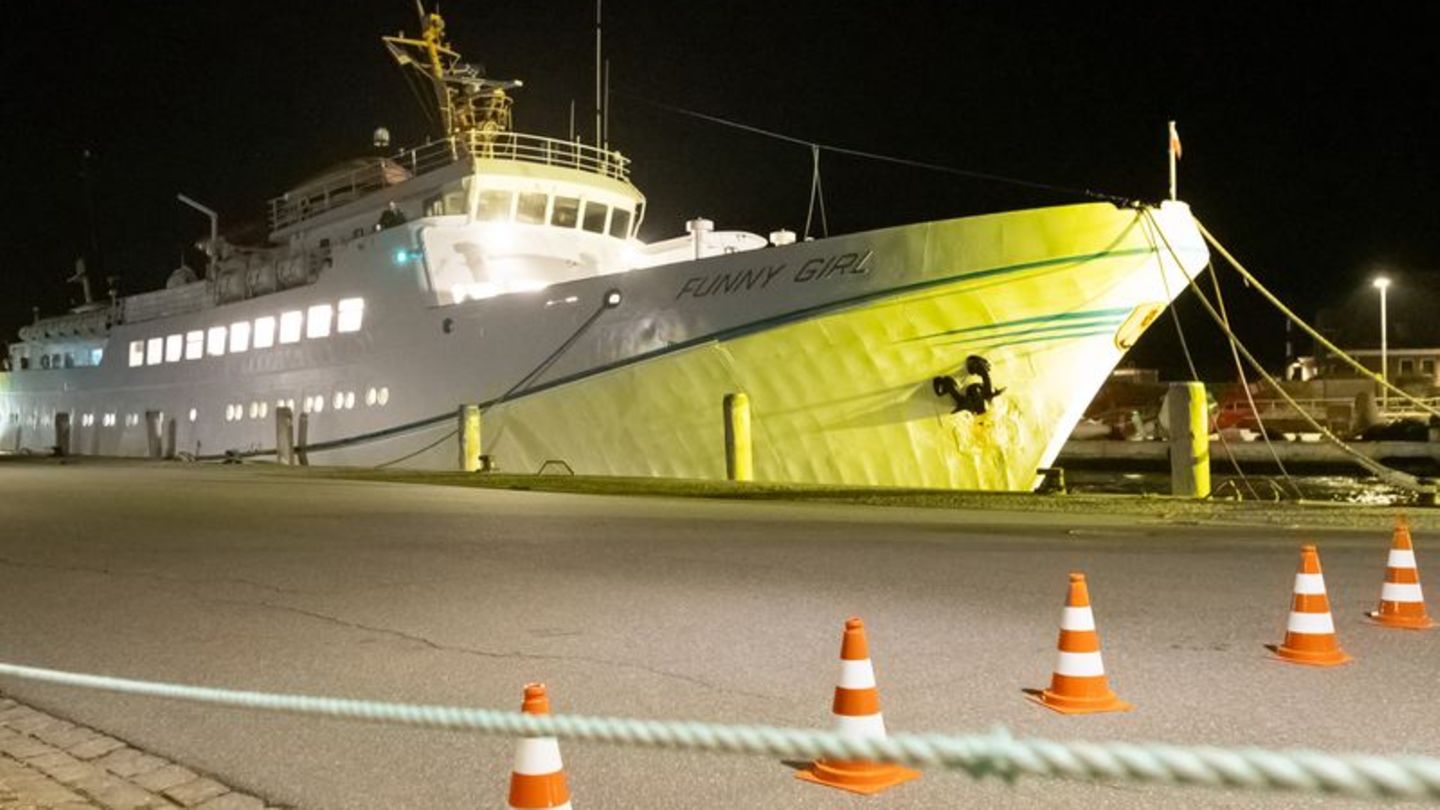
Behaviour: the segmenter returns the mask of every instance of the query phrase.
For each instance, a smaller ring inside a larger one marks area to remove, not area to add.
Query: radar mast
[[[520,80],[501,81],[487,78],[481,66],[464,62],[445,37],[445,23],[438,11],[427,12],[419,0],[416,5],[421,28],[418,38],[407,37],[403,32],[382,38],[389,52],[402,69],[407,69],[407,77],[418,77],[429,86],[433,96],[430,102],[438,113],[443,136],[447,138],[472,133],[491,135],[510,131],[512,126],[511,108],[513,101],[506,92],[522,85]]]

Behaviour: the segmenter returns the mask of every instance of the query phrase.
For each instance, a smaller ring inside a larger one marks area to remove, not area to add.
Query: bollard
[[[1200,382],[1170,383],[1167,400],[1170,441],[1169,450],[1173,495],[1203,499],[1210,495],[1209,444],[1209,422],[1208,405],[1204,384]]]
[[[754,481],[751,433],[751,416],[748,396],[744,392],[725,395],[723,401],[725,456],[727,481]]]
[[[284,465],[291,465],[295,464],[294,451],[294,440],[293,411],[290,407],[280,406],[275,409],[276,431],[276,456],[277,464]]]
[[[71,433],[70,413],[66,412],[56,412],[54,419],[54,454],[58,457],[69,456]]]
[[[302,412],[298,418],[297,435],[297,442],[295,450],[295,456],[296,460],[300,466],[308,466],[308,452],[307,454],[308,439],[309,414]]]
[[[459,466],[463,472],[475,472],[481,468],[480,456],[481,434],[481,414],[478,405],[463,405],[458,408]]]
[[[148,458],[157,459],[162,458],[162,414],[158,411],[145,411],[145,418]]]

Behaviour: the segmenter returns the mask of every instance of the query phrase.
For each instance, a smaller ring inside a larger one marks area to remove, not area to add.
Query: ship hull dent
[[[557,459],[582,474],[724,479],[722,400],[727,393],[746,392],[753,406],[755,478],[760,481],[1029,491],[1037,481],[1036,469],[1052,463],[1074,423],[1129,346],[1209,260],[1185,211],[1168,211],[1155,216],[1184,267],[1156,242],[1150,222],[1133,212],[1114,211],[1114,228],[1067,229],[1062,220],[1005,230],[998,249],[986,255],[974,250],[967,222],[938,223],[908,235],[921,243],[907,254],[926,257],[913,290],[849,305],[821,315],[774,326],[753,324],[722,337],[527,394],[491,407],[485,415],[485,451],[503,471],[532,472]],[[963,385],[977,379],[963,369],[972,354],[988,360],[995,387],[1004,389],[981,414],[955,408],[955,399],[935,393],[934,378],[948,375]]]

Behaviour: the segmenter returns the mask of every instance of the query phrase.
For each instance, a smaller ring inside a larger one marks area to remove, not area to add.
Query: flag
[[[1169,128],[1169,145],[1170,151],[1177,161],[1182,157],[1182,147],[1177,128],[1172,121]]]

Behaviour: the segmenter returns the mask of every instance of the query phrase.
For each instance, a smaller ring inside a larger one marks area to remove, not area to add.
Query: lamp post
[[[1391,283],[1389,278],[1383,275],[1375,278],[1372,282],[1372,286],[1380,292],[1380,375],[1382,383],[1381,392],[1381,410],[1382,416],[1388,408],[1388,375],[1387,290]]]

